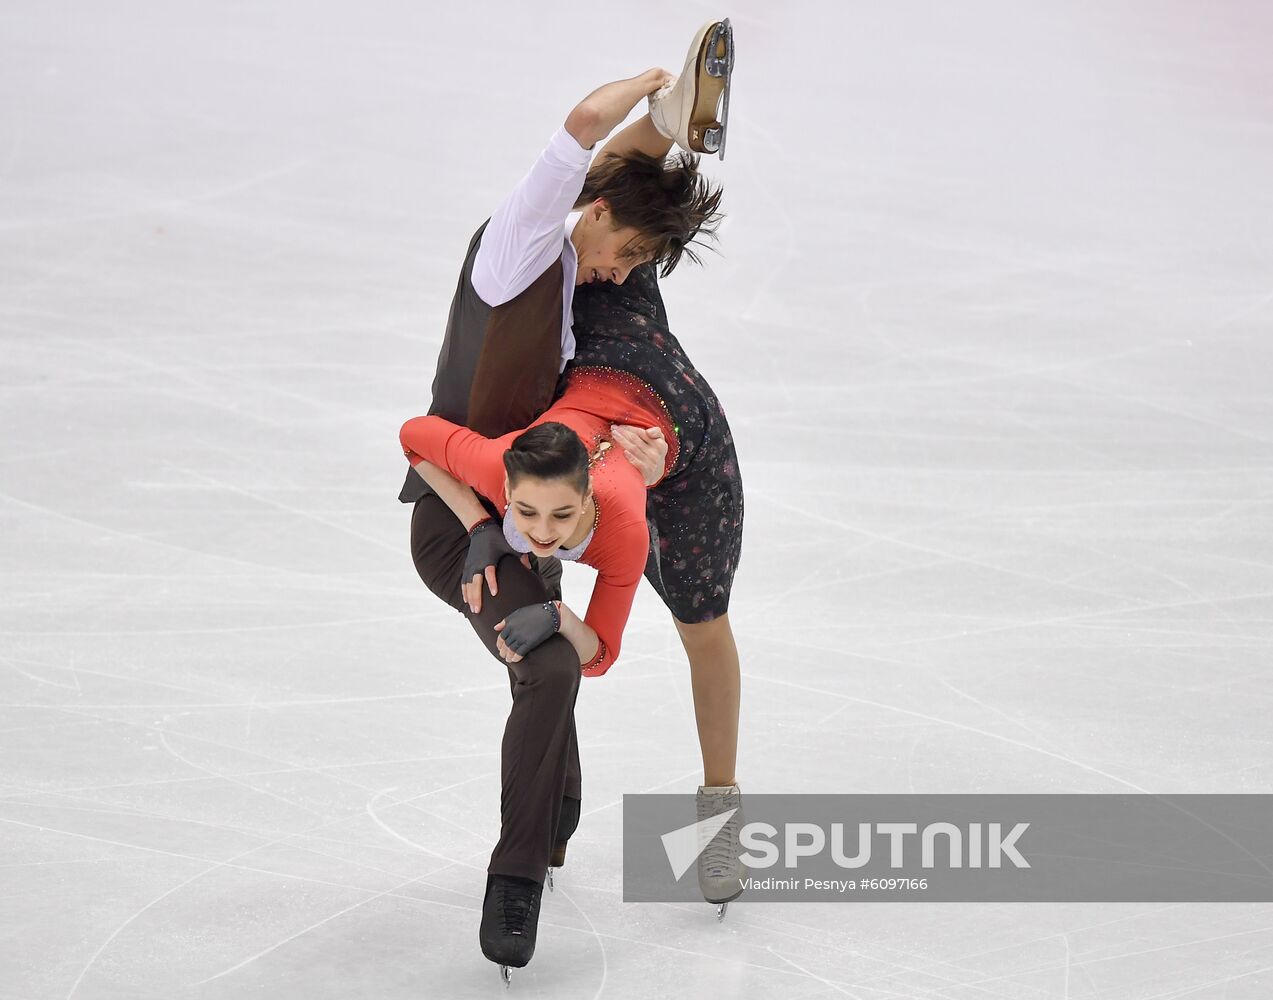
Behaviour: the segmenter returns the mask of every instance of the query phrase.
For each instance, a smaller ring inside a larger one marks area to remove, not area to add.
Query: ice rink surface
[[[721,253],[663,283],[673,329],[721,397],[736,435],[747,501],[745,544],[731,614],[743,657],[743,792],[1269,792],[1273,776],[1273,11],[1266,2],[1021,2],[681,5],[60,3],[7,0],[0,17],[0,998],[490,998],[504,993],[476,941],[483,873],[498,829],[498,745],[509,696],[505,672],[419,583],[408,556],[398,425],[424,409],[455,277],[470,233],[526,169],[575,101],[600,83],[659,65],[678,71],[690,33],[703,19],[732,15],[739,51],[727,160],[705,165],[727,188]],[[1273,993],[1273,905],[735,905],[719,926],[709,906],[620,902],[620,795],[695,789],[701,775],[686,662],[665,609],[642,588],[618,665],[579,694],[585,817],[541,920],[537,956],[513,981],[514,997],[943,998],[947,1000],[1266,998]],[[570,567],[566,599],[584,600],[591,573]]]

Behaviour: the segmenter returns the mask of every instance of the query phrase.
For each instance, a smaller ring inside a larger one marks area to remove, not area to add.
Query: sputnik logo
[[[678,881],[695,862],[703,850],[738,810],[735,808],[662,835],[661,839],[674,877]]]

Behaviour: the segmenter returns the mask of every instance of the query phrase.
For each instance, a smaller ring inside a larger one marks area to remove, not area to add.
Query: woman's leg
[[[610,154],[622,154],[637,151],[656,157],[664,157],[669,153],[673,145],[673,140],[665,138],[655,127],[648,113],[612,137],[602,148],[596,159],[598,163],[602,156]]]
[[[716,840],[698,856],[698,882],[705,899],[718,905],[718,917],[723,917],[725,904],[740,896],[747,871],[740,858],[739,832],[743,826],[742,798],[735,779],[740,692],[739,658],[726,613],[711,620],[691,625],[674,619],[689,659],[704,778],[696,797],[696,814],[700,822],[726,812],[731,813]]]
[[[674,621],[689,660],[696,719],[704,772],[703,786],[729,786],[735,784],[740,696],[740,668],[738,654],[727,613],[710,621],[693,624]]]

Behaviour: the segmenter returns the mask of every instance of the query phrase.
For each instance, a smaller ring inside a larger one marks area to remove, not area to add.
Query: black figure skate
[[[581,804],[579,799],[564,796],[558,822],[554,848],[549,863],[546,882],[549,891],[554,891],[554,869],[564,866],[567,843],[577,828],[580,818]]]
[[[507,989],[511,982],[511,968],[520,968],[526,966],[533,955],[535,948],[542,884],[530,879],[493,874],[488,876],[480,930],[480,941],[483,955],[499,965],[501,977]]]

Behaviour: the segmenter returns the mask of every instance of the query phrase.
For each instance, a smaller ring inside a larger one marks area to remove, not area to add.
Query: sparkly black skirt
[[[733,578],[741,553],[743,514],[742,484],[731,432],[719,400],[669,330],[654,266],[646,264],[633,270],[622,286],[607,283],[576,288],[573,311],[576,353],[571,365],[606,367],[628,372],[643,380],[659,394],[676,424],[680,454],[667,477],[647,493],[647,510],[651,547],[645,575],[676,619],[687,624],[708,621],[727,611]]]

